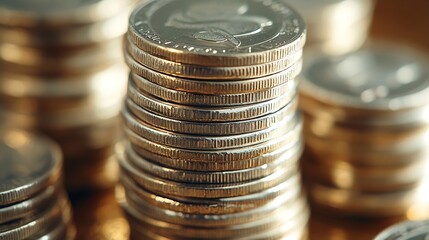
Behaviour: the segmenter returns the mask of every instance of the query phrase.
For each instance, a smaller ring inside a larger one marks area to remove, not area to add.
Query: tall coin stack
[[[305,115],[305,132],[307,152],[303,165],[306,178],[309,183],[309,194],[313,203],[321,209],[338,210],[345,214],[373,217],[381,217],[405,214],[412,205],[429,199],[427,193],[429,189],[427,182],[429,139],[429,74],[425,59],[421,58],[408,50],[402,50],[398,46],[374,46],[342,56],[334,57],[320,55],[309,59],[303,71],[300,88],[302,109]]]
[[[372,13],[374,2],[373,0],[283,0],[289,3],[299,11],[303,16],[308,26],[308,30],[307,47],[314,47],[322,50],[328,53],[335,54],[341,54],[355,50],[362,46],[367,38],[368,32],[372,19]]]
[[[74,238],[75,231],[71,219],[71,210],[63,186],[61,169],[62,167],[62,157],[58,146],[43,137],[16,130],[6,130],[1,132],[0,142],[0,239],[4,240],[37,239],[70,240]]]
[[[111,0],[94,0],[88,1],[72,0],[68,1],[48,0],[44,1],[0,0],[0,116],[3,125],[42,132],[55,140],[60,144],[65,157],[66,182],[70,190],[78,190],[100,184],[106,184],[108,175],[106,161],[113,153],[114,146],[120,135],[118,117],[126,90],[127,70],[122,58],[122,37],[127,28],[127,21],[132,0],[123,1]]]
[[[305,25],[300,16],[281,1],[272,0],[222,1],[198,0],[183,1],[177,0],[155,0],[136,8],[130,17],[127,43],[125,47],[126,60],[131,70],[128,88],[128,97],[123,113],[127,141],[117,149],[121,170],[121,181],[126,193],[118,196],[130,222],[133,239],[277,239],[303,239],[309,212],[302,195],[298,163],[302,148],[301,128],[302,122],[297,110],[296,77],[301,69],[302,50],[305,40]]]

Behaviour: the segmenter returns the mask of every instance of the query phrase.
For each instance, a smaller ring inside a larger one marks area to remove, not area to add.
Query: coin
[[[25,216],[32,215],[36,212],[41,210],[45,208],[45,206],[50,205],[56,200],[60,187],[58,183],[54,185],[50,186],[41,192],[37,194],[31,198],[24,201],[20,202],[0,208],[0,224],[5,224],[5,223],[24,218]]]
[[[206,136],[202,135],[198,136],[194,135],[176,133],[160,129],[150,125],[140,120],[136,120],[132,114],[125,110],[122,111],[123,120],[125,127],[142,137],[155,143],[177,148],[199,150],[212,150],[231,149],[250,146],[265,142],[282,136],[290,131],[294,124],[293,122],[299,120],[298,118],[290,120],[286,119],[273,126],[260,131],[249,133],[230,136]]]
[[[286,105],[297,98],[288,93],[271,100],[260,103],[236,106],[220,107],[198,107],[179,105],[181,104],[170,103],[153,97],[143,92],[139,92],[133,88],[128,87],[128,98],[126,101],[132,101],[134,102],[127,105],[136,105],[155,113],[171,119],[182,120],[186,121],[187,120],[192,119],[199,122],[229,122],[250,119],[260,117],[277,112]]]
[[[203,151],[175,148],[162,145],[152,142],[142,137],[127,129],[125,129],[125,134],[133,145],[143,148],[155,153],[176,159],[192,159],[204,162],[211,162],[215,161],[220,162],[236,161],[249,159],[263,155],[274,151],[280,149],[293,146],[300,140],[301,134],[301,125],[299,122],[291,131],[279,138],[247,147],[232,149],[208,151]]]
[[[117,15],[118,13],[129,5],[129,1],[119,2],[112,0],[74,0],[66,2],[54,0],[44,1],[39,1],[28,3],[27,1],[21,0],[11,2],[7,0],[2,0],[0,3],[1,8],[0,15],[0,24],[18,27],[34,27],[39,25],[53,27],[60,27],[92,23],[101,20]],[[105,11],[99,11],[99,9],[105,9]],[[37,15],[33,13],[37,11]]]
[[[363,109],[366,111],[396,111],[428,105],[428,101],[425,97],[429,91],[428,71],[426,69],[426,62],[422,60],[418,56],[400,48],[390,52],[387,47],[380,47],[378,46],[334,58],[318,57],[308,60],[308,64],[303,70],[300,87],[301,93],[305,95],[316,95],[318,101],[332,105],[347,108]]]
[[[241,160],[224,162],[217,162],[213,165],[213,161],[202,162],[197,159],[174,159],[170,157],[161,155],[133,145],[130,149],[133,149],[130,151],[135,151],[138,155],[143,156],[149,160],[158,164],[176,169],[180,169],[184,170],[204,172],[209,171],[228,171],[259,167],[273,162],[278,159],[287,158],[293,158],[298,155],[301,155],[302,149],[302,138],[293,145],[291,146],[285,146],[272,152],[250,159]]]
[[[2,141],[0,141],[1,155],[0,159],[2,170],[0,173],[1,182],[0,187],[0,205],[8,205],[25,199],[35,194],[51,183],[57,181],[59,177],[62,163],[60,150],[57,146],[49,140],[42,137],[28,134],[24,132],[12,130],[8,130],[1,133]]]
[[[281,109],[274,113],[267,115],[258,118],[232,122],[209,123],[203,122],[183,121],[171,119],[158,115],[152,113],[140,107],[132,101],[127,101],[128,110],[140,119],[154,126],[162,129],[179,133],[183,133],[201,135],[231,135],[247,133],[262,130],[270,127],[274,125],[278,122],[287,119],[294,119],[297,107],[297,100],[295,99]]]
[[[223,1],[215,4],[208,1],[193,1],[185,3],[167,0],[161,2],[153,1],[136,8],[130,17],[129,32],[130,39],[143,50],[153,55],[183,63],[210,66],[240,66],[260,64],[285,58],[302,48],[305,41],[305,25],[300,15],[282,1],[260,1],[256,0],[245,2],[237,2]]]
[[[128,143],[127,146],[118,145],[116,151],[119,156],[124,156],[130,163],[143,171],[148,172],[160,178],[181,182],[206,183],[234,183],[259,179],[273,173],[282,168],[295,168],[299,157],[299,151],[285,154],[272,162],[251,168],[246,168],[238,170],[226,171],[207,172],[208,168],[199,168],[206,170],[203,172],[184,170],[169,168],[163,165],[162,166],[148,160],[138,155]]]
[[[131,77],[136,83],[143,78],[155,84],[166,87],[166,88],[175,89],[186,92],[206,94],[228,94],[252,92],[259,90],[270,88],[296,81],[295,79],[302,68],[302,59],[290,67],[283,70],[278,73],[263,77],[259,77],[255,79],[241,80],[227,80],[221,81],[199,80],[175,77],[157,72],[140,64],[131,57],[125,54],[125,61],[132,71]]]
[[[65,199],[62,199],[60,203],[58,203],[51,208],[46,211],[31,218],[25,219],[11,224],[11,229],[4,231],[0,231],[0,237],[3,239],[28,239],[38,235],[40,232],[53,225],[54,223],[62,218],[62,214],[66,214],[70,215],[70,212],[68,204]]]
[[[300,181],[299,176],[294,176],[282,183],[276,186],[257,193],[236,197],[212,199],[206,198],[184,198],[173,196],[169,196],[167,197],[156,195],[138,186],[133,180],[126,176],[121,175],[121,182],[125,188],[137,194],[142,199],[162,208],[174,211],[192,214],[225,214],[241,212],[257,208],[262,206],[281,196],[290,199],[296,199],[301,195],[301,191],[299,187]]]
[[[258,208],[247,211],[237,213],[225,214],[205,214],[186,214],[169,210],[154,206],[138,197],[137,195],[131,192],[127,192],[126,199],[127,204],[132,208],[152,218],[160,220],[165,222],[193,227],[225,227],[238,224],[250,223],[265,217],[268,215],[275,214],[279,212],[286,213],[288,210],[292,212],[303,210],[305,205],[301,198],[292,199],[282,196]]]
[[[416,240],[420,239],[422,240],[426,239],[429,235],[429,221],[406,221],[394,225],[388,228],[376,236],[374,240],[390,240],[397,239],[410,240],[414,239]]]
[[[287,84],[248,93],[230,94],[221,94],[211,95],[190,93],[162,87],[144,79],[139,79],[141,80],[136,82],[131,80],[129,82],[129,89],[134,89],[137,91],[146,93],[163,100],[184,105],[189,105],[197,107],[205,107],[209,106],[213,107],[220,106],[226,106],[243,105],[267,101],[287,94],[294,96],[294,91],[296,88],[296,84]]]

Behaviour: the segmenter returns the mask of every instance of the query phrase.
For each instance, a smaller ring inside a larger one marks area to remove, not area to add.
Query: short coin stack
[[[373,0],[283,0],[297,9],[296,10],[302,14],[308,26],[308,33],[307,47],[315,47],[329,53],[340,54],[355,50],[362,46],[367,38],[369,28],[372,18]]]
[[[72,225],[70,204],[64,191],[61,173],[62,163],[61,153],[58,146],[49,140],[42,137],[19,131],[13,130],[1,131],[0,149],[0,239],[12,239],[16,240],[25,239],[38,239],[69,240],[73,239],[75,233]]]
[[[403,50],[399,47],[375,45],[343,56],[333,57],[320,55],[309,59],[303,71],[300,88],[302,109],[305,116],[305,132],[307,155],[303,164],[305,176],[309,183],[309,195],[316,206],[339,210],[344,214],[380,217],[404,214],[412,205],[420,201],[428,201],[426,176],[428,171],[429,123],[428,115],[429,107],[429,74],[425,59],[407,50]]]
[[[106,161],[113,153],[113,147],[120,135],[118,117],[126,90],[127,70],[122,59],[122,37],[127,28],[127,21],[132,0],[90,0],[86,1],[74,0],[65,1],[51,0],[42,1],[0,0],[0,116],[3,125],[43,132],[55,140],[60,144],[65,156],[66,184],[74,190],[96,184],[99,177],[105,173]],[[106,183],[107,179],[101,179]]]
[[[256,239],[302,239],[305,235],[308,211],[302,195],[298,163],[302,148],[301,130],[302,122],[297,110],[296,77],[301,68],[302,49],[305,41],[305,26],[300,16],[281,1],[250,0],[246,1],[172,0],[155,0],[136,8],[130,18],[128,36],[125,51],[126,60],[132,72],[129,79],[128,96],[123,113],[127,141],[122,146],[118,146],[118,157],[121,168],[121,180],[126,194],[119,199],[129,219],[133,238],[140,239]]]

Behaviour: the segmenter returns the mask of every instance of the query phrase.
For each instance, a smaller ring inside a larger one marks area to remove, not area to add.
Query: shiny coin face
[[[429,75],[426,64],[417,57],[407,52],[401,52],[394,48],[389,49],[375,48],[369,48],[338,57],[331,57],[323,56],[317,57],[309,61],[303,72],[303,81],[301,89],[306,94],[310,93],[317,96],[321,101],[326,101],[337,105],[386,110],[395,110],[419,106],[429,103],[427,96],[429,92]]]
[[[407,221],[409,222],[404,222],[393,226],[387,229],[378,235],[374,240],[429,240],[429,221]]]
[[[199,57],[213,57],[210,61],[204,62],[204,66],[210,64],[235,65],[247,65],[276,60],[284,57],[289,53],[295,51],[298,43],[302,46],[305,33],[305,25],[301,17],[287,5],[281,1],[264,0],[238,1],[221,0],[217,1],[201,0],[180,1],[176,0],[158,0],[137,8],[133,13],[130,19],[130,30],[129,34],[133,42],[146,51],[154,55],[184,63],[202,64]],[[271,54],[270,50],[281,49],[275,54]],[[225,57],[231,60],[225,62]],[[261,52],[268,55],[261,56]],[[239,60],[236,54],[241,55]]]
[[[66,1],[58,0],[34,0],[30,1],[22,0],[12,0],[14,1],[6,0],[0,0],[0,6],[6,8],[16,11],[29,11],[37,13],[52,13],[58,11],[72,10],[78,8],[85,7],[103,1],[101,0],[70,0]]]
[[[60,166],[60,153],[56,146],[48,140],[34,136],[29,135],[23,132],[14,131],[10,131],[2,134],[0,145],[0,206],[23,200],[44,188],[54,176],[59,174]]]

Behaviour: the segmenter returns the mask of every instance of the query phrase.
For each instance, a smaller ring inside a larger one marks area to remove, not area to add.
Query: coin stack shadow
[[[258,1],[248,1],[251,7],[258,6],[257,10],[272,12],[276,20],[288,22],[272,22],[273,25],[286,27],[289,34],[275,34],[283,39],[276,45],[272,43],[255,57],[246,47],[247,54],[235,54],[238,48],[228,43],[213,45],[209,42],[199,40],[195,43],[220,49],[224,47],[231,48],[231,53],[220,54],[216,50],[208,55],[189,48],[184,54],[173,48],[169,49],[151,28],[154,23],[150,16],[158,16],[157,11],[175,10],[193,13],[194,9],[211,9],[205,4],[214,5],[209,1],[195,1],[190,5],[175,1],[160,0],[137,7],[131,15],[127,39],[124,49],[126,61],[131,70],[126,103],[122,113],[127,141],[117,147],[117,154],[121,170],[121,183],[124,188],[118,187],[118,200],[124,209],[130,224],[132,238],[137,239],[192,239],[298,239],[304,239],[309,214],[301,186],[298,161],[302,151],[302,120],[297,110],[296,76],[301,71],[302,48],[305,41],[305,25],[299,15],[281,2],[265,3]],[[216,4],[217,12],[234,12],[234,2],[225,1]],[[179,26],[173,35],[165,36],[165,41],[189,34]],[[174,13],[163,13],[174,18]],[[258,20],[272,16],[261,16]],[[254,49],[259,48],[255,42]]]
[[[424,59],[407,50],[401,50],[401,47],[383,47],[376,45],[346,55],[335,57],[320,55],[309,58],[303,70],[300,88],[300,103],[304,113],[306,150],[303,166],[304,175],[309,189],[309,197],[316,208],[348,215],[367,217],[384,217],[399,216],[408,212],[416,204],[427,202],[428,185],[426,176],[428,171],[429,123],[427,116],[429,105],[429,73]]]
[[[74,239],[75,231],[71,218],[71,208],[63,186],[61,167],[62,169],[62,157],[61,152],[58,146],[49,140],[43,137],[16,130],[6,130],[1,132],[0,149],[0,164],[1,168],[0,173],[0,239],[12,239],[16,240],[21,239],[37,239],[70,240]]]
[[[49,136],[59,143],[65,156],[65,176],[68,190],[77,191],[93,187],[112,186],[117,177],[111,175],[110,168],[112,164],[108,162],[113,153],[114,146],[120,136],[119,113],[126,92],[127,70],[122,57],[122,39],[127,27],[127,21],[132,1],[99,0],[90,2],[80,1],[59,2],[41,1],[32,2],[10,1],[0,3],[0,115],[2,125],[41,132]]]
[[[374,4],[375,1],[369,0],[330,0],[326,1],[302,0],[283,0],[289,3],[294,7],[302,14],[308,26],[307,50],[314,47],[331,54],[343,54],[360,48],[366,40],[368,35],[368,31],[371,23]]]

